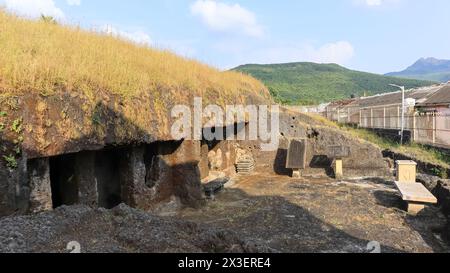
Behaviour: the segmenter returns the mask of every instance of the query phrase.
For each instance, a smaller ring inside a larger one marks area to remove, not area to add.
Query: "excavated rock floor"
[[[273,249],[283,252],[349,252],[353,253],[368,252],[368,244],[373,241],[380,243],[382,252],[405,252],[409,253],[448,252],[448,248],[441,238],[441,233],[445,227],[446,221],[438,207],[429,207],[416,217],[410,216],[402,209],[404,205],[391,182],[380,179],[366,179],[338,182],[334,180],[321,178],[295,179],[287,177],[262,174],[239,178],[205,207],[201,210],[185,210],[182,214],[183,219],[237,231],[243,236],[257,238]]]
[[[322,178],[294,179],[287,177],[255,174],[251,176],[234,178],[221,193],[199,210],[185,209],[174,217],[160,217],[122,205],[112,210],[96,209],[81,206],[63,207],[54,211],[28,216],[0,218],[0,252],[71,252],[66,248],[69,242],[75,241],[80,244],[81,252],[143,252],[147,253],[176,252],[330,252],[368,252],[367,245],[373,241],[379,242],[382,252],[448,252],[447,245],[439,238],[439,232],[444,228],[446,221],[438,207],[430,207],[417,217],[408,216],[402,209],[402,203],[391,182],[378,179],[366,179],[340,182]]]

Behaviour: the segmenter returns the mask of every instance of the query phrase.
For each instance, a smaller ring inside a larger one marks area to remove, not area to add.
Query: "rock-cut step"
[[[254,171],[255,167],[255,161],[251,158],[243,158],[245,159],[240,159],[236,164],[236,171],[238,175],[248,175],[252,173]]]

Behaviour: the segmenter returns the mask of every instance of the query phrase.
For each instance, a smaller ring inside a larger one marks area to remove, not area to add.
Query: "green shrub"
[[[14,169],[18,167],[18,164],[16,159],[14,155],[10,154],[12,155],[5,156],[7,155],[3,156],[3,157],[6,162],[7,167],[11,169]]]

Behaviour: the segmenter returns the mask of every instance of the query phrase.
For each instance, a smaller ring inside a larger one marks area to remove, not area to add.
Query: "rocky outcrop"
[[[417,168],[419,172],[433,176],[438,174],[443,177],[450,177],[450,169],[446,167],[431,163],[420,160],[419,160],[413,156],[408,155],[396,152],[390,150],[386,150],[382,152],[384,156],[390,158],[394,160],[412,160],[416,162],[417,164]]]
[[[330,146],[346,146],[350,147],[350,157],[344,159],[344,172],[346,177],[356,177],[379,176],[383,177],[391,175],[388,163],[383,157],[381,149],[371,143],[355,138],[336,128],[324,125],[308,116],[294,112],[286,111],[281,114],[280,120],[281,122],[280,127],[281,139],[278,151],[274,152],[263,152],[258,149],[258,143],[247,142],[244,147],[253,152],[257,162],[257,169],[260,171],[272,171],[277,174],[284,175],[290,175],[292,170],[286,169],[286,162],[289,140],[294,138],[307,140],[307,166],[304,175],[324,175],[333,176],[332,159],[328,157]]]
[[[448,224],[444,231],[444,236],[447,241],[450,242],[450,179],[442,179],[436,176],[425,174],[419,173],[417,176],[417,181],[421,183],[438,199],[438,203],[447,219]]]
[[[171,110],[176,105],[184,105],[193,107],[194,96],[202,96],[204,104],[218,100],[219,105],[235,104],[270,103],[267,91],[256,92],[233,92],[225,94],[210,92],[206,94],[199,92],[181,96],[182,90],[172,89],[146,93],[138,98],[126,98],[100,90],[93,98],[81,92],[66,93],[62,92],[47,96],[25,94],[18,96],[0,96],[0,135],[1,139],[0,162],[0,216],[13,213],[34,212],[46,210],[52,207],[50,183],[50,169],[45,170],[45,164],[41,166],[39,160],[46,161],[63,156],[68,155],[68,162],[54,165],[64,173],[58,179],[67,181],[72,178],[73,193],[60,203],[65,204],[84,204],[93,206],[106,204],[105,208],[118,202],[127,200],[127,204],[142,208],[152,207],[155,203],[176,196],[181,204],[197,205],[200,191],[198,176],[207,173],[211,166],[206,154],[207,165],[198,143],[183,143],[179,152],[171,151],[173,154],[163,151],[146,167],[162,174],[160,178],[155,180],[145,170],[142,158],[144,151],[127,151],[123,153],[107,153],[100,161],[101,151],[119,148],[161,144],[173,141],[171,134],[172,117]],[[234,152],[229,143],[220,143],[207,152],[215,153],[212,168],[220,170],[233,170]],[[133,181],[134,188],[120,182],[116,183],[122,192],[113,197],[116,201],[106,200],[99,194],[102,181]],[[104,168],[119,169],[123,172],[104,179],[93,179],[100,176],[94,172],[100,170],[100,162],[103,162]],[[117,163],[110,160],[111,156],[124,159]],[[202,170],[198,170],[198,163],[202,161]],[[28,164],[36,159],[37,166]],[[77,176],[66,175],[71,172]]]

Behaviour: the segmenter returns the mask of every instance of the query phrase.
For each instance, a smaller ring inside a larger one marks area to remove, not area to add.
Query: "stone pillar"
[[[170,166],[175,195],[180,198],[183,204],[188,206],[195,207],[199,206],[202,202],[201,183],[201,176],[199,168],[199,164],[201,157],[201,146],[200,141],[184,141],[174,154],[168,156],[168,161],[172,165]]]
[[[209,175],[209,158],[208,160],[209,149],[208,145],[206,143],[202,143],[201,146],[201,157],[199,165],[201,175],[201,179],[204,179],[208,177]]]
[[[53,209],[52,196],[50,176],[50,167],[48,158],[43,158],[39,159],[33,159],[28,162],[29,182],[29,188],[30,192],[29,199],[29,213],[36,213],[51,210]]]
[[[343,177],[343,160],[341,159],[336,159],[335,162],[335,178],[338,179],[342,179]]]
[[[85,205],[93,207],[98,207],[98,192],[96,176],[95,171],[95,152],[82,152],[77,154],[75,162],[75,169],[74,171],[76,175],[78,180],[79,192],[79,203]]]
[[[143,199],[138,195],[144,194],[144,189],[146,189],[145,178],[146,180],[146,168],[144,159],[145,149],[144,145],[137,147],[133,147],[126,150],[124,156],[120,162],[120,179],[122,199],[123,202],[132,207],[140,207],[144,204],[138,204],[140,199]]]

